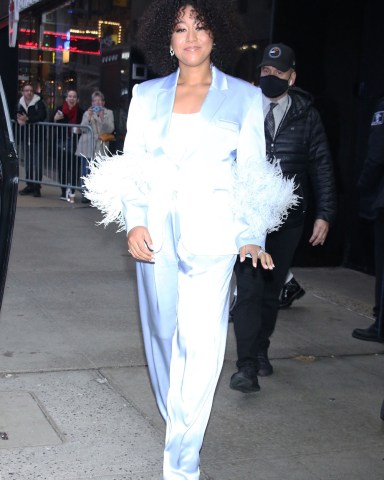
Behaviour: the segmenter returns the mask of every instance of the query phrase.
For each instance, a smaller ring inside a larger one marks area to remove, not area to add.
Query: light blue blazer
[[[225,74],[212,66],[212,82],[201,110],[201,123],[197,132],[191,132],[190,142],[177,165],[167,155],[167,134],[169,130],[179,71],[168,76],[135,85],[128,115],[124,154],[127,159],[143,159],[145,181],[148,188],[134,196],[128,194],[123,200],[123,214],[127,231],[136,226],[147,226],[152,239],[155,252],[161,249],[166,216],[176,201],[180,222],[180,240],[191,253],[198,255],[214,255],[237,254],[240,247],[246,244],[256,244],[264,247],[266,232],[251,233],[246,219],[236,216],[236,200],[233,193],[235,179],[234,168],[258,169],[261,164],[266,162],[262,97],[260,89],[244,81]]]

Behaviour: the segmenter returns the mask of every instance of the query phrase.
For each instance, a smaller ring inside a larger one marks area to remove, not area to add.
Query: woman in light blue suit
[[[229,287],[233,268],[238,252],[243,262],[246,255],[252,257],[254,267],[273,269],[273,259],[263,250],[266,232],[277,229],[287,210],[295,201],[292,182],[283,180],[278,166],[268,163],[265,156],[264,121],[261,92],[258,88],[224,73],[215,66],[231,60],[229,46],[236,47],[237,30],[228,1],[183,1],[155,0],[144,14],[139,32],[149,65],[160,74],[171,74],[135,86],[128,116],[124,155],[110,159],[94,161],[86,185],[91,202],[105,213],[104,223],[110,222],[117,215],[127,231],[129,253],[137,260],[138,293],[145,347],[151,381],[159,409],[166,423],[163,480],[199,480],[199,455],[224,357],[228,320]]]

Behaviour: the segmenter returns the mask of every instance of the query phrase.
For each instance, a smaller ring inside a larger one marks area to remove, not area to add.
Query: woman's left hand
[[[246,245],[241,247],[239,252],[240,256],[240,262],[244,262],[247,254],[250,254],[252,258],[252,263],[254,268],[256,268],[258,260],[260,260],[261,266],[265,269],[273,270],[274,266],[272,257],[259,246],[257,245]]]

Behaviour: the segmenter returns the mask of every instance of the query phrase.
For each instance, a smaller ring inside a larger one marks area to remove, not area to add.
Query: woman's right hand
[[[62,111],[61,110],[57,110],[55,114],[53,119],[55,123],[56,122],[57,122],[64,119],[64,115]]]
[[[152,240],[147,228],[143,226],[138,226],[133,228],[129,231],[127,236],[128,246],[128,252],[137,260],[149,262],[154,262],[154,257],[152,245]]]

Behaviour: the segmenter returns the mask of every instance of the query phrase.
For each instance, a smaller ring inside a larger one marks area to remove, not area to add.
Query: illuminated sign
[[[72,53],[76,53],[92,55],[100,55],[100,43],[99,38],[91,35],[84,34],[84,35],[72,33],[72,30],[65,32],[43,31],[42,41],[40,47],[36,34],[36,30],[32,29],[20,29],[19,32],[20,37],[18,47],[24,49],[37,49],[45,51],[68,51]]]

